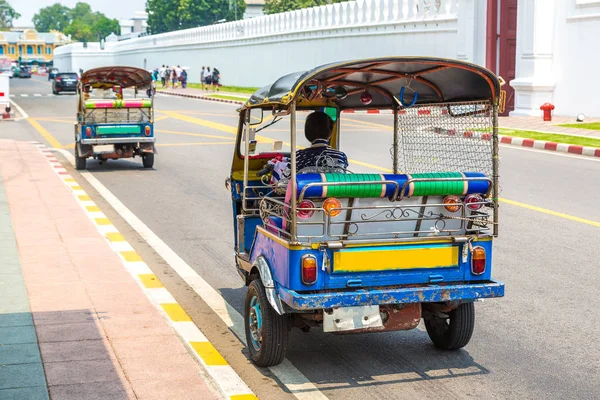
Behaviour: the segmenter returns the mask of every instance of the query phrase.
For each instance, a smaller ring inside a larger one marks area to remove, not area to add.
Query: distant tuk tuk
[[[252,361],[261,367],[281,363],[288,347],[288,331],[293,327],[307,331],[312,327],[339,334],[416,329],[422,319],[433,345],[450,351],[462,348],[470,341],[474,328],[476,300],[504,296],[504,284],[492,279],[492,242],[498,231],[498,111],[503,93],[500,78],[485,68],[466,62],[429,57],[390,57],[329,64],[304,72],[287,75],[259,90],[240,108],[238,131],[231,172],[226,182],[233,204],[235,258],[237,270],[247,287],[244,316],[246,339]],[[324,111],[332,121],[328,151],[318,152],[313,165],[297,170],[299,159],[306,160],[301,144],[304,134],[297,135],[297,125],[305,114]],[[389,114],[389,131],[360,134],[344,127],[346,113],[360,112]],[[372,151],[375,158],[389,160],[389,165],[374,172],[361,171],[370,165],[350,158],[350,168],[334,156],[347,135],[362,154]],[[271,126],[285,119],[289,125]]]
[[[80,170],[85,169],[87,158],[93,158],[102,162],[111,159],[142,157],[143,168],[152,168],[154,164],[155,140],[153,123],[154,115],[152,76],[146,71],[138,68],[116,66],[92,69],[83,73],[77,86],[77,122],[75,126],[75,150],[76,168]]]

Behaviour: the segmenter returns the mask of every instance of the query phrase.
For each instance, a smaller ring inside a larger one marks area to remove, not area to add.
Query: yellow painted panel
[[[211,366],[228,365],[227,361],[223,358],[210,342],[189,342],[192,347],[205,363],[207,366]]]
[[[412,269],[426,268],[426,269],[454,267],[458,265],[458,246],[440,246],[438,247],[426,247],[399,249],[391,249],[356,251],[339,251],[334,253],[334,272],[357,272]]]
[[[79,195],[78,198],[81,201],[90,201],[90,197],[87,195]]]
[[[86,210],[89,212],[99,212],[101,211],[99,207],[97,206],[86,206]]]
[[[136,262],[143,261],[142,259],[137,252],[133,251],[124,251],[120,253],[127,262]]]
[[[64,181],[67,182],[76,182],[74,178],[64,178]]]
[[[150,289],[155,288],[163,288],[164,286],[156,276],[157,275],[151,274],[138,274],[139,279],[141,280],[144,286],[145,287]]]
[[[99,225],[111,225],[111,221],[107,218],[94,218],[94,221]]]
[[[124,237],[119,233],[110,232],[112,233],[106,233],[107,239],[111,242],[122,242],[126,241]]]
[[[71,186],[71,189],[74,190],[82,190],[81,186]]]
[[[178,303],[166,303],[161,305],[161,307],[173,322],[188,322],[192,321],[189,316]]]

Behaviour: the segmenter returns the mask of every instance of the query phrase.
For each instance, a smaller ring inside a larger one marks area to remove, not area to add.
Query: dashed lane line
[[[133,277],[153,304],[160,310],[194,356],[202,366],[225,397],[231,400],[257,400],[256,396],[192,321],[190,317],[177,302],[139,255],[120,233],[112,223],[56,158],[51,150],[44,145],[37,142],[31,142],[36,145],[62,180],[71,190],[80,205],[113,250],[118,254],[127,270]]]
[[[132,212],[107,188],[89,172],[80,173],[111,206],[154,250],[205,302],[221,319],[238,338],[245,345],[245,339],[243,316],[234,308],[205,280]],[[270,368],[271,371],[286,388],[292,394],[299,400],[324,400],[328,398],[303,374],[286,358],[281,364]],[[74,164],[74,159],[71,153],[64,150],[59,149],[72,164]]]

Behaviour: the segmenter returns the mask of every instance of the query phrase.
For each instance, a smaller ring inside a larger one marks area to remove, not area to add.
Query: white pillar
[[[509,83],[515,90],[515,109],[509,115],[526,116],[540,116],[540,105],[546,102],[552,102],[555,87],[554,68],[554,38],[555,16],[555,0],[519,0],[517,14],[516,78]]]
[[[474,0],[461,0],[458,5],[458,14],[457,51],[456,59],[464,61],[473,62],[477,51],[477,45],[476,41],[477,33],[476,29],[477,13],[477,7]]]

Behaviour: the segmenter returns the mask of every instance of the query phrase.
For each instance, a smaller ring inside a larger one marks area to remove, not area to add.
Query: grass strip
[[[248,99],[244,97],[241,97],[233,96],[218,94],[211,94],[204,97],[212,98],[228,100],[239,101],[244,102]]]
[[[220,90],[224,92],[237,93],[252,95],[258,88],[252,87],[247,87],[227,86],[220,86]],[[199,83],[189,83],[186,85],[190,88],[198,89],[202,89],[201,84]]]
[[[556,125],[558,126],[570,128],[585,129],[596,130],[600,130],[600,122],[595,122],[591,123],[580,123],[562,124]]]
[[[600,148],[600,139],[560,134],[545,133],[534,131],[522,130],[518,130],[506,128],[499,128],[499,134],[509,136],[538,140],[542,140],[552,142],[576,145]]]

